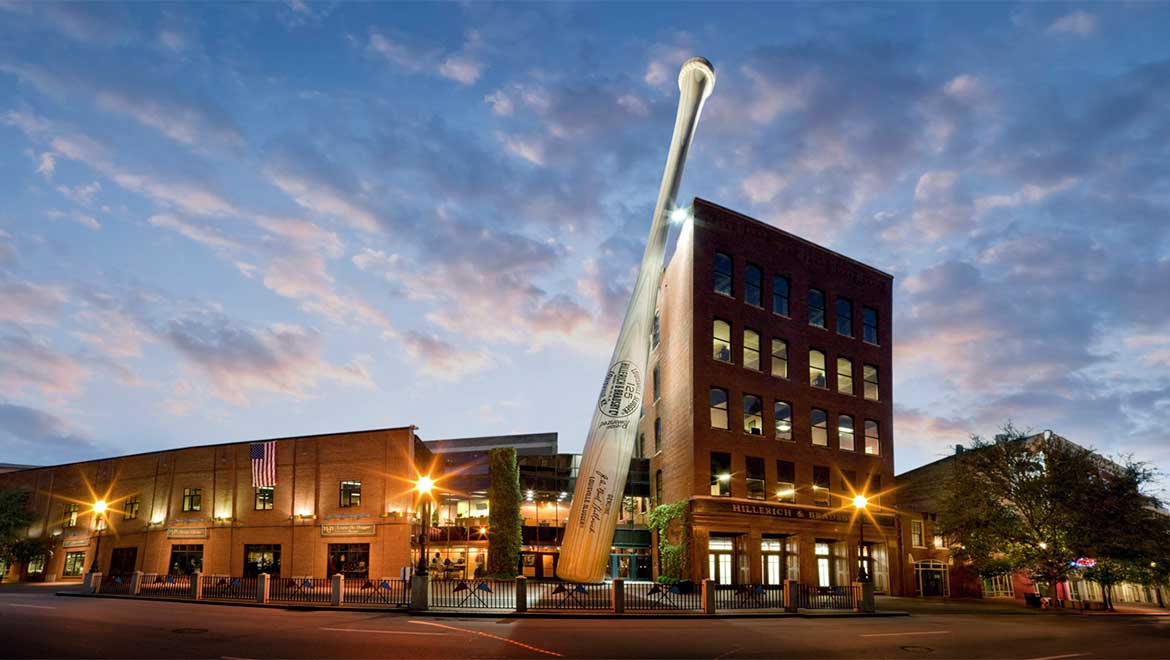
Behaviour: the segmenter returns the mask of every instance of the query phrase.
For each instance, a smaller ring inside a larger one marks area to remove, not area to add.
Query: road
[[[149,601],[56,597],[50,588],[0,588],[0,657],[9,658],[405,658],[741,658],[1007,658],[1023,660],[1064,660],[1102,658],[1170,658],[1170,618],[932,612],[930,606],[919,606],[911,617],[812,619],[571,619],[435,617],[349,611],[302,611]]]

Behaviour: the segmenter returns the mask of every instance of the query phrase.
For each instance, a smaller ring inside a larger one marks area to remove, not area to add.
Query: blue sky
[[[566,450],[579,450],[645,237],[673,120],[678,66],[692,54],[710,58],[720,78],[700,124],[681,194],[712,199],[895,274],[895,443],[899,471],[934,459],[971,433],[992,434],[1004,420],[1170,467],[1170,174],[1170,6],[1159,4],[636,4],[27,4],[0,3],[0,461],[43,463],[193,444],[417,423],[424,438],[553,430]]]

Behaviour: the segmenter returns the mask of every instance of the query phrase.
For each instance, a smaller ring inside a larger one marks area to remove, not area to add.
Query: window
[[[652,343],[651,348],[652,350],[658,346],[660,341],[660,311],[656,310],[653,320],[652,331]]]
[[[871,455],[878,455],[880,452],[880,439],[878,422],[871,420],[865,420],[864,430],[865,438],[865,453]]]
[[[730,363],[732,362],[731,344],[731,325],[725,321],[716,318],[713,323],[713,359],[720,361]]]
[[[925,547],[923,523],[921,520],[911,520],[911,542],[913,547]]]
[[[185,488],[183,493],[182,508],[182,512],[196,512],[201,510],[201,488]]]
[[[865,400],[879,401],[879,388],[878,367],[871,365],[863,365],[864,395]]]
[[[758,307],[762,307],[762,272],[758,266],[749,263],[746,267],[745,274],[745,303]]]
[[[361,481],[340,481],[339,506],[343,508],[352,507],[357,507],[361,505]]]
[[[46,561],[46,557],[43,553],[30,559],[26,566],[26,573],[30,575],[43,575]]]
[[[855,447],[854,438],[854,421],[852,416],[846,415],[839,415],[838,422],[838,430],[839,448],[843,450],[854,451]]]
[[[179,544],[172,546],[169,568],[169,573],[173,575],[190,575],[196,572],[201,572],[203,568],[203,544]]]
[[[792,440],[792,409],[790,403],[782,401],[775,401],[774,406],[774,416],[775,422],[776,438],[780,440]]]
[[[745,457],[747,496],[749,499],[766,500],[765,489],[765,476],[764,459],[757,457]]]
[[[728,394],[726,390],[712,387],[709,392],[710,415],[712,428],[721,429],[729,429],[728,404]]]
[[[652,375],[653,379],[653,391],[654,401],[660,400],[660,368],[656,365],[653,370]]]
[[[730,256],[723,253],[716,253],[714,261],[714,292],[728,296],[733,296],[733,271],[732,260]]]
[[[732,571],[734,550],[734,539],[730,537],[721,537],[711,536],[708,542],[708,577],[718,583],[730,585],[735,583],[735,576]]]
[[[817,289],[809,289],[808,294],[808,324],[814,326],[824,328],[826,327],[825,312],[825,304],[823,292]]]
[[[760,336],[756,331],[745,328],[743,342],[743,366],[748,369],[760,371]]]
[[[817,566],[817,573],[818,579],[817,586],[822,587],[828,587],[832,585],[832,578],[830,548],[828,543],[817,541],[814,546],[814,550]]]
[[[70,503],[65,506],[65,509],[63,526],[67,528],[72,527],[76,527],[80,508],[78,504],[74,503]]]
[[[328,575],[334,575],[339,573],[348,579],[368,579],[369,544],[328,544]]]
[[[936,533],[933,537],[933,547],[937,549],[943,549],[945,546],[945,542],[943,536]]]
[[[85,558],[87,554],[83,551],[78,552],[67,552],[65,556],[62,575],[66,577],[74,577],[81,576],[84,570]]]
[[[819,466],[813,465],[813,482],[812,486],[815,504],[823,506],[829,505],[830,501],[830,468],[827,466]]]
[[[645,433],[641,431],[638,435],[637,443],[635,449],[635,458],[645,458]]]
[[[837,368],[837,389],[839,393],[850,395],[854,395],[854,389],[852,371],[852,362],[849,358],[838,357],[836,362]]]
[[[243,576],[248,577],[255,577],[261,573],[266,573],[274,577],[279,577],[281,573],[281,546],[277,544],[244,544]]]
[[[664,503],[663,498],[663,482],[662,469],[658,469],[655,474],[655,484],[654,482],[656,504],[661,505]]]
[[[710,456],[710,481],[711,483],[710,494],[714,496],[730,496],[731,468],[731,455],[728,453],[712,452]]]
[[[124,520],[133,520],[138,518],[140,509],[141,500],[140,496],[135,495],[127,499],[122,507]]]
[[[810,415],[811,439],[813,445],[822,446],[827,446],[827,415],[826,411],[817,408],[813,408]]]
[[[822,351],[814,349],[810,349],[809,354],[809,382],[811,386],[824,389],[827,388],[827,384],[825,355]]]
[[[771,353],[772,357],[771,364],[771,374],[777,377],[784,378],[788,378],[788,346],[785,340],[773,338],[771,341]]]
[[[836,300],[836,329],[838,334],[849,337],[853,336],[852,302],[848,299],[839,297]]]
[[[863,307],[863,340],[868,343],[874,344],[878,344],[878,313],[876,309],[869,307]]]
[[[748,394],[743,395],[743,428],[744,432],[752,435],[762,435],[763,422],[762,411],[762,402],[759,396]]]
[[[656,453],[661,451],[662,443],[662,437],[661,418],[656,416],[654,424],[654,447]]]
[[[263,510],[272,510],[274,503],[274,487],[256,487],[254,495],[254,510],[260,511]]]
[[[781,276],[773,276],[772,306],[772,311],[777,314],[785,316],[789,316],[789,282],[788,278]]]
[[[777,484],[776,497],[778,501],[785,502],[795,502],[795,465],[793,461],[777,460]]]

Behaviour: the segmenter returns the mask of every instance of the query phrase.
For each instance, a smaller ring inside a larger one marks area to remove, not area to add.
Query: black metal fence
[[[114,594],[130,594],[132,585],[132,577],[128,575],[110,575],[102,577],[100,588],[101,593]]]
[[[558,610],[612,610],[612,587],[609,583],[592,584],[557,582],[532,582],[527,583],[527,604],[529,609],[541,610],[545,609]]]
[[[206,575],[202,577],[202,597],[208,599],[254,600],[257,596],[257,578],[250,577],[215,576]]]
[[[624,587],[625,610],[630,611],[653,611],[664,610],[687,611],[699,611],[703,608],[701,588],[693,583],[686,583],[670,585],[648,582],[625,582]]]
[[[823,587],[801,584],[799,588],[799,602],[798,607],[804,609],[854,609],[860,598],[859,588],[851,586],[839,586]]]
[[[430,585],[430,607],[443,608],[506,609],[514,611],[516,604],[516,585],[515,581],[481,579],[470,579],[468,580],[431,580]]]
[[[274,578],[270,580],[269,593],[269,600],[276,601],[327,603],[331,602],[332,587],[330,578],[324,578],[296,577],[298,578]]]
[[[737,585],[715,585],[715,606],[717,610],[722,609],[782,609],[784,605],[784,594],[783,585],[747,584]]]
[[[410,584],[408,580],[387,578],[375,579],[347,579],[343,583],[343,602],[348,604],[381,605],[396,607],[405,607],[410,605]]]
[[[140,594],[150,596],[187,598],[192,596],[191,576],[183,575],[149,574],[143,574],[140,586]]]

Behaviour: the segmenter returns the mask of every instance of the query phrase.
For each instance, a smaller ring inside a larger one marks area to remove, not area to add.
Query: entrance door
[[[545,553],[540,555],[541,559],[541,563],[542,573],[541,578],[550,579],[555,575],[554,561],[555,555],[551,553]]]
[[[832,586],[832,576],[830,550],[830,543],[817,541],[814,546],[817,569],[817,586],[824,587]]]
[[[761,543],[761,575],[763,584],[778,585],[783,583],[783,569],[784,565],[783,546],[784,540],[764,538]]]
[[[115,576],[121,576],[128,575],[134,572],[136,567],[137,547],[125,547],[121,548],[114,548],[111,555],[109,574]]]
[[[720,584],[735,584],[733,569],[734,539],[727,537],[711,537],[708,544],[708,561],[709,577]]]

